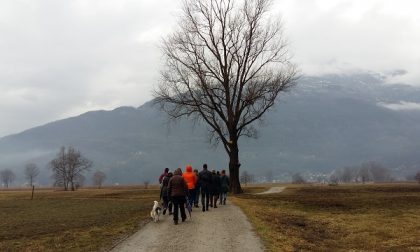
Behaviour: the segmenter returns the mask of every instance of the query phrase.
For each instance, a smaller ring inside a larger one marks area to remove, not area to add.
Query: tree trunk
[[[240,183],[239,174],[240,176],[239,167],[240,169],[239,156],[239,151],[237,145],[238,144],[233,144],[234,146],[231,150],[229,157],[229,169],[230,187],[230,191],[234,194],[238,194],[243,193]]]

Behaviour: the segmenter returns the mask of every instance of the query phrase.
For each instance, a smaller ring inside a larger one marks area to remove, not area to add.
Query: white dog
[[[159,203],[158,201],[154,201],[154,205],[150,214],[154,222],[155,222],[159,221],[159,217],[161,213],[161,209],[162,210],[160,206],[159,207]]]

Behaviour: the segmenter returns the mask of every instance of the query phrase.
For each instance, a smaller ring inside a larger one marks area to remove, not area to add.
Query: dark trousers
[[[186,219],[185,207],[186,199],[185,201],[185,196],[175,196],[177,197],[172,197],[172,199],[174,206],[174,210],[173,214],[174,214],[173,220],[176,221],[178,221],[179,211],[177,210],[180,210],[181,214],[182,221]]]
[[[217,192],[212,192],[210,196],[211,205],[214,207],[217,207],[217,201],[219,197],[219,193]]]
[[[196,190],[194,189],[190,189],[188,190],[189,194],[188,199],[189,200],[189,204],[192,206],[194,206],[193,204],[195,200],[196,194]]]
[[[200,188],[196,188],[195,191],[195,193],[194,206],[198,206],[199,202]]]
[[[169,197],[165,196],[163,196],[163,205],[164,209],[168,209],[169,213],[172,213],[172,203],[173,202],[169,201]]]
[[[210,201],[209,196],[210,198],[209,192],[207,188],[201,188],[201,198],[202,208],[208,210],[209,204],[209,199]]]

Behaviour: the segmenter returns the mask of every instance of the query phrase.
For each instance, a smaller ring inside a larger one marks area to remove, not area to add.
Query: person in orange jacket
[[[187,165],[186,167],[186,171],[182,175],[187,184],[188,188],[189,200],[190,205],[193,206],[193,203],[195,199],[195,188],[198,180],[196,174],[194,173],[191,165]]]

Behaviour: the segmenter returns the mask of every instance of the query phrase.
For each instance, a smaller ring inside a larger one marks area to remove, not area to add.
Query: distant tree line
[[[74,190],[84,185],[86,179],[84,175],[85,172],[90,170],[93,162],[82,155],[80,151],[71,146],[67,148],[61,147],[55,158],[50,161],[48,165],[53,172],[52,178],[54,179],[54,186],[61,187],[65,190]],[[25,164],[24,175],[28,185],[32,187],[40,173],[38,166],[34,163]],[[0,171],[0,180],[4,187],[8,188],[12,182],[16,179],[15,173],[10,169],[5,169]],[[106,179],[106,174],[98,169],[92,176],[92,182],[94,186],[101,187]]]
[[[393,180],[391,173],[391,171],[380,163],[375,161],[371,161],[363,163],[359,166],[349,166],[342,169],[336,170],[331,174],[330,179],[330,183],[356,183],[379,182],[389,182]]]

